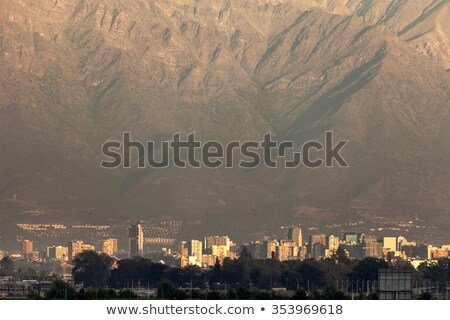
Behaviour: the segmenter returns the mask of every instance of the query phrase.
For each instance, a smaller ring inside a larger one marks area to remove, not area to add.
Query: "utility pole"
[[[446,300],[448,300],[449,288],[450,290],[449,285],[449,284],[447,281],[446,286],[446,290],[445,288],[446,292]]]

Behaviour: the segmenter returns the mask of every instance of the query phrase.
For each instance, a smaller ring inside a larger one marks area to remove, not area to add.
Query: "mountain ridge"
[[[449,11],[448,1],[422,1],[419,8],[411,1],[314,1],[268,2],[258,0],[205,2],[196,0],[168,2],[87,0],[83,1],[41,0],[33,2],[14,0],[2,5],[0,23],[0,66],[4,72],[0,79],[0,132],[5,139],[0,142],[1,152],[0,218],[8,223],[21,219],[37,220],[26,212],[47,212],[46,219],[61,220],[156,217],[162,215],[204,220],[209,227],[220,220],[230,232],[241,234],[254,227],[254,220],[261,216],[264,221],[258,228],[269,228],[281,220],[289,223],[304,219],[316,223],[316,219],[298,209],[307,206],[327,211],[332,219],[352,219],[353,214],[366,211],[384,215],[413,216],[418,213],[431,223],[449,226],[450,193],[448,161],[449,111],[448,37],[442,31],[446,22],[440,17]],[[281,140],[293,140],[299,143],[309,139],[321,139],[325,130],[333,130],[337,137],[350,140],[345,152],[352,168],[290,171],[257,169],[244,173],[239,170],[196,171],[106,170],[99,168],[101,144],[110,139],[119,139],[123,131],[130,131],[135,139],[148,140],[168,136],[176,132],[195,132],[203,140],[261,139],[270,130]],[[70,216],[74,209],[89,213]]]

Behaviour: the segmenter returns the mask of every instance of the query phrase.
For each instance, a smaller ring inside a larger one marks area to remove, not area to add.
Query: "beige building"
[[[95,251],[95,247],[91,245],[87,244],[84,244],[84,242],[80,240],[73,240],[75,241],[70,241],[68,244],[68,257],[69,261],[72,261],[76,256],[84,251]]]
[[[298,254],[298,247],[296,241],[292,240],[281,240],[279,245],[277,248],[277,259],[281,261],[293,260],[297,260],[299,259]]]
[[[52,246],[54,247],[47,247],[46,252],[47,258],[52,259],[58,260],[59,261],[64,262],[68,261],[68,247],[56,246]]]
[[[22,248],[21,253],[23,258],[24,257],[29,256],[33,251],[33,241],[27,240],[23,240],[22,243]]]
[[[72,261],[76,256],[77,255],[83,251],[82,246],[83,248],[83,241],[79,240],[73,240],[75,241],[70,241],[68,244],[68,257],[69,261]]]
[[[201,261],[202,261],[203,250],[203,246],[201,241],[197,240],[191,240],[190,255],[192,256],[196,256],[200,262]]]
[[[396,237],[384,237],[383,240],[383,249],[388,252],[394,252],[398,250],[398,238]]]
[[[101,252],[110,256],[116,256],[118,252],[118,240],[116,239],[111,238],[102,241],[102,247]]]
[[[331,252],[335,252],[339,248],[340,240],[338,236],[330,235],[328,238],[327,249],[331,251]]]
[[[211,250],[213,246],[223,246],[227,248],[226,250],[229,251],[230,249],[230,240],[228,236],[209,236],[204,238],[204,250]]]
[[[213,256],[218,256],[222,257],[227,256],[227,255],[229,251],[227,246],[223,245],[215,245],[211,247],[211,251]]]

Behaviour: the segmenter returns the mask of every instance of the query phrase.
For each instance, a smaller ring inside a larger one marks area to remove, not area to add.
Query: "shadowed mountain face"
[[[0,221],[2,226],[21,221],[103,221],[110,217],[133,219],[166,216],[200,220],[209,228],[215,228],[239,237],[284,223],[323,223],[353,219],[361,213],[400,218],[418,215],[430,224],[450,228],[450,142],[450,89],[449,1],[417,0],[347,1],[246,1],[42,0],[32,1],[10,0],[0,6],[0,28]],[[292,170],[258,168],[253,170],[225,169],[106,170],[100,168],[102,142],[120,138],[123,131],[130,131],[134,139],[157,140],[177,132],[188,133],[195,131],[200,140],[261,139],[269,130],[279,139],[296,141],[298,146],[307,139],[322,139],[325,130],[332,130],[338,138],[351,140],[343,152],[351,168],[296,169]]]

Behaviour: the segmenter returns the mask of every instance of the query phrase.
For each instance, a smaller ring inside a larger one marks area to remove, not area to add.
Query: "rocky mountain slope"
[[[133,219],[164,216],[202,220],[205,225],[241,236],[245,232],[268,228],[275,223],[343,221],[365,211],[380,216],[414,217],[417,213],[422,219],[445,228],[450,227],[450,171],[448,167],[450,152],[450,89],[449,1],[421,0],[374,1],[366,0],[267,1],[261,0],[230,1],[180,0],[176,1],[114,0],[11,0],[0,5],[0,175],[0,220],[4,226],[20,220],[101,221],[113,217]],[[291,139],[299,143],[311,138],[322,138],[324,130],[333,130],[338,137],[351,140],[344,153],[351,167],[347,169],[289,170],[260,168],[248,171],[236,169],[202,170],[185,169],[149,170],[105,170],[99,168],[101,144],[107,140],[120,138],[123,131],[130,131],[135,139],[147,140],[195,131],[202,140],[258,139],[271,130],[278,139]]]

